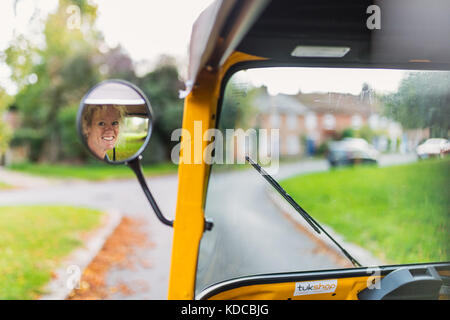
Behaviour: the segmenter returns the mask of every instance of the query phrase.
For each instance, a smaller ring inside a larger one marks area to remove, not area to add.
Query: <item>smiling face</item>
[[[91,123],[87,130],[87,144],[94,154],[102,160],[105,156],[107,151],[113,149],[117,141],[119,133],[120,117],[120,112],[113,108],[102,109],[104,108],[94,111]]]

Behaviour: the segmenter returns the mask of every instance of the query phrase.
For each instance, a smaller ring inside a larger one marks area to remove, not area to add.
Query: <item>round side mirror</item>
[[[141,90],[131,83],[121,80],[106,80],[93,87],[82,99],[77,117],[77,128],[82,141],[89,151],[97,158],[111,164],[122,164],[137,158],[145,149],[149,141],[152,131],[153,115],[150,103]]]

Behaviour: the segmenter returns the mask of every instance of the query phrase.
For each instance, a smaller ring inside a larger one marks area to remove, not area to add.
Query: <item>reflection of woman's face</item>
[[[87,142],[90,149],[101,159],[105,158],[106,151],[113,149],[117,140],[119,132],[119,124],[120,116],[119,111],[111,108],[106,109],[108,110],[99,110],[95,111],[93,116],[91,125],[88,129],[88,135]]]

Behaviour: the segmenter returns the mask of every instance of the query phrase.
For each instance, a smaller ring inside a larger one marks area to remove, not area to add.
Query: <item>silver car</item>
[[[439,156],[442,157],[450,152],[450,144],[449,140],[442,138],[432,138],[427,140],[416,148],[416,152],[419,158],[422,159]]]
[[[328,160],[331,166],[346,165],[356,164],[361,163],[378,164],[378,156],[379,152],[370,144],[366,140],[359,138],[346,138],[342,140],[330,142],[329,145]]]

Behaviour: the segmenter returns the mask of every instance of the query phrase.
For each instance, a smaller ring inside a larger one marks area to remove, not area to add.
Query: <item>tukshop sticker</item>
[[[294,296],[305,295],[318,294],[327,293],[331,293],[335,291],[337,287],[337,279],[333,280],[322,280],[314,281],[296,282],[295,287]]]

